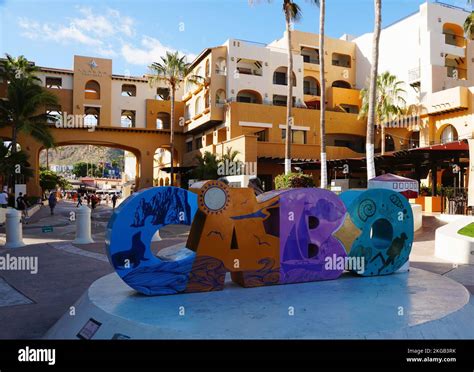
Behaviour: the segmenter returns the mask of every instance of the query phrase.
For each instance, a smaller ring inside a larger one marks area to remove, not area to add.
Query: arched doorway
[[[443,128],[442,129],[440,135],[440,142],[443,144],[453,142],[458,140],[458,135],[457,131],[453,125],[448,124]]]
[[[305,77],[304,78],[304,84],[303,93],[306,95],[319,96],[321,95],[321,91],[319,82],[316,78],[309,76]]]

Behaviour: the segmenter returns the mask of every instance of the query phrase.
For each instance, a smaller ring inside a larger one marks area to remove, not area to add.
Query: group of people
[[[113,194],[112,197],[108,194],[104,195],[103,196],[92,193],[87,193],[84,195],[78,195],[76,208],[77,207],[79,207],[83,205],[83,201],[86,201],[88,206],[91,206],[92,209],[95,209],[98,204],[99,206],[102,201],[105,201],[106,205],[109,205],[110,201],[112,201],[112,207],[115,209],[118,198],[117,194]]]

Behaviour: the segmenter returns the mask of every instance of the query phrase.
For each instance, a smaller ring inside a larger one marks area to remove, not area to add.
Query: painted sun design
[[[230,201],[229,194],[227,187],[223,187],[223,184],[217,181],[213,182],[208,182],[203,188],[199,196],[199,207],[207,214],[219,214],[223,212],[229,205]]]

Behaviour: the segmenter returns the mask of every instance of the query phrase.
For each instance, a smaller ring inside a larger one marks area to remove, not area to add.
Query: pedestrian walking
[[[56,206],[57,202],[56,192],[54,191],[52,191],[49,196],[48,201],[51,213],[51,215],[54,215],[54,210]]]
[[[112,201],[113,209],[115,209],[117,200],[118,198],[116,194],[115,193],[112,197]]]
[[[78,207],[82,206],[82,196],[80,195],[78,195],[77,198],[78,201],[76,207]]]

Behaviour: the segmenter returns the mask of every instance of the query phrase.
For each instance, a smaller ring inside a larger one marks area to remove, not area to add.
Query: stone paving
[[[38,257],[38,274],[22,271],[0,271],[0,320],[2,324],[0,339],[29,339],[40,338],[75,302],[95,280],[113,271],[106,256],[104,241],[107,223],[112,211],[110,206],[100,205],[92,213],[92,235],[95,243],[84,245],[75,245],[71,243],[75,236],[75,224],[69,219],[71,211],[75,211],[75,203],[63,201],[58,203],[54,216],[50,215],[49,208],[43,207],[29,219],[28,224],[24,226],[24,241],[28,245],[22,248],[8,250],[2,247],[5,241],[4,228],[0,228],[0,255],[8,255],[20,257]],[[474,265],[456,265],[434,257],[434,239],[435,229],[444,224],[434,216],[424,216],[422,229],[415,234],[415,241],[410,259],[411,266],[449,277],[465,286],[470,292],[474,294]],[[160,249],[186,241],[188,228],[181,226],[168,226],[160,231],[161,241],[152,243],[152,251],[156,253]],[[43,226],[53,226],[53,232],[43,232]]]

